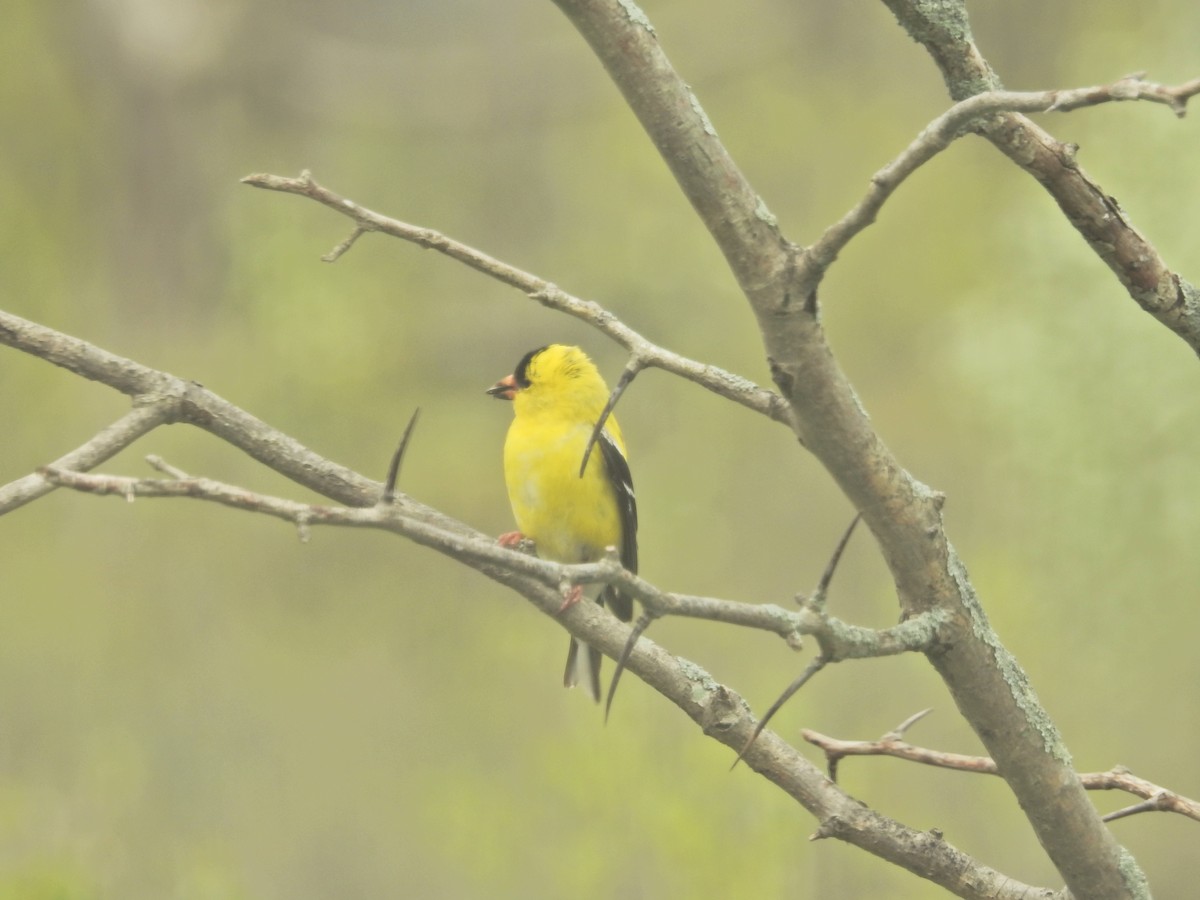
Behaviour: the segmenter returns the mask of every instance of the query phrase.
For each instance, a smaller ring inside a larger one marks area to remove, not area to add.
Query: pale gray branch
[[[477,567],[485,565],[508,569],[561,591],[576,583],[604,583],[617,585],[657,616],[677,615],[766,631],[783,637],[793,648],[800,649],[802,635],[814,635],[831,660],[880,656],[930,649],[943,616],[935,610],[881,631],[848,624],[808,606],[792,611],[774,604],[758,604],[666,592],[625,569],[611,556],[595,563],[565,565],[501,547],[491,537],[472,531],[465,523],[455,522],[452,529],[430,523],[423,510],[414,516],[411,499],[400,494],[393,503],[378,503],[369,507],[342,507],[305,503],[259,493],[208,478],[188,475],[157,457],[148,457],[149,463],[172,478],[140,478],[74,471],[56,464],[39,470],[38,476],[48,484],[98,495],[114,495],[125,499],[192,498],[273,517],[307,529],[317,526],[372,528],[399,534]]]
[[[0,310],[0,343],[36,356],[90,380],[97,381],[132,397],[137,406],[152,406],[163,422],[184,422],[214,434],[284,476],[324,496],[349,505],[366,506],[376,502],[383,486],[324,458],[197,383],[155,370],[39,324]],[[146,424],[151,420],[135,417]]]
[[[790,404],[794,431],[846,494],[873,533],[890,570],[905,617],[940,607],[950,615],[949,637],[927,654],[962,712],[998,762],[1039,840],[1074,894],[1098,900],[1125,900],[1138,895],[1144,882],[1137,867],[1099,819],[1071,767],[1069,754],[1019,665],[991,629],[963,567],[945,533],[939,493],[915,480],[878,435],[825,337],[812,279],[803,272],[803,252],[789,240],[729,153],[685,79],[676,72],[645,15],[627,0],[555,0],[604,66],[725,257],[758,322],[773,381]],[[981,892],[973,879],[911,859],[901,864],[963,896],[999,896]],[[969,33],[960,3],[909,0],[946,30]],[[822,820],[822,832],[860,842],[863,836]]]
[[[363,232],[383,233],[438,252],[502,283],[520,290],[541,304],[584,321],[629,351],[641,368],[652,367],[673,373],[718,395],[779,422],[790,424],[789,406],[778,394],[760,387],[747,379],[714,366],[689,359],[651,342],[597,303],[578,298],[547,281],[434,230],[410,224],[375,212],[320,185],[307,170],[296,179],[269,174],[252,174],[242,178],[242,182],[255,187],[298,195],[318,202],[352,219],[356,224],[351,236],[323,258],[329,261],[339,258]]]
[[[804,253],[800,264],[809,283],[805,290],[814,290],[828,268],[853,237],[873,223],[885,202],[908,177],[959,138],[969,133],[969,127],[983,117],[1002,112],[1062,112],[1109,102],[1141,100],[1167,104],[1181,117],[1185,114],[1187,100],[1200,92],[1200,78],[1174,87],[1143,80],[1140,75],[1129,75],[1111,84],[1066,90],[1050,90],[1037,92],[987,91],[962,100],[928,124],[903,152],[872,176],[867,195],[836,223],[829,227]]]
[[[978,120],[973,127],[1016,165],[1037,180],[1054,199],[1069,222],[1110,269],[1140,307],[1183,339],[1196,353],[1200,355],[1200,290],[1169,267],[1155,246],[1138,231],[1114,197],[1084,171],[1075,159],[1075,146],[1060,142],[1020,112],[1001,112]],[[924,46],[939,69],[952,99],[960,100],[998,90],[1001,82],[973,41],[966,4],[961,0],[883,0],[912,38]],[[1199,79],[1170,89],[1142,81],[1135,76],[1120,81],[1116,92],[1100,90],[1100,101],[1136,99],[1164,102],[1180,115],[1188,98],[1198,93]],[[1064,91],[1055,108],[1087,104],[1086,88],[1082,94]]]
[[[803,729],[800,734],[804,740],[820,748],[825,754],[832,778],[835,776],[838,761],[849,756],[886,756],[935,767],[980,774],[999,775],[998,769],[992,758],[934,750],[910,744],[901,738],[902,726],[873,741],[845,740],[831,737],[810,729]],[[1079,778],[1087,790],[1120,790],[1143,798],[1144,802],[1111,813],[1103,817],[1107,822],[1137,813],[1153,811],[1173,812],[1200,822],[1200,803],[1134,775],[1125,766],[1117,766],[1105,772],[1080,773]]]
[[[519,591],[546,614],[556,618],[568,631],[615,658],[628,637],[629,627],[593,604],[576,604],[561,614],[562,586],[578,580],[615,580],[650,602],[679,602],[678,608],[718,621],[730,621],[786,635],[791,624],[803,630],[806,617],[775,607],[753,607],[728,601],[667,595],[609,562],[565,567],[507,549],[460,523],[451,531],[407,515],[408,497],[366,508],[326,507],[263,495],[206,478],[139,479],[46,468],[42,474],[55,484],[86,492],[115,495],[132,502],[137,498],[186,497],[214,502],[237,509],[265,514],[292,523],[301,531],[320,524],[387,529],[464,562],[488,576]],[[920,871],[945,872],[939,879],[962,897],[1013,900],[1054,896],[1049,892],[1021,884],[972,859],[943,840],[929,847],[924,835],[866,807],[838,789],[792,747],[770,731],[763,731],[742,756],[746,764],[793,796],[816,815],[821,823],[817,836],[833,835],[865,847],[883,858]],[[746,747],[756,724],[743,700],[692,662],[669,654],[650,640],[641,640],[627,659],[627,668],[682,709],[713,738],[732,748]],[[156,469],[184,474],[157,460]]]
[[[166,404],[148,403],[135,407],[79,447],[54,461],[52,465],[58,468],[86,471],[102,463],[118,453],[155,428],[169,420],[170,410]],[[53,491],[54,485],[41,474],[35,472],[0,487],[0,516]]]

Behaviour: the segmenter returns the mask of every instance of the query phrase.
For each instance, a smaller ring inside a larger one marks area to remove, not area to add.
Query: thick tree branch
[[[598,304],[571,295],[551,283],[434,230],[413,225],[379,214],[337,194],[317,183],[307,171],[298,178],[288,178],[269,174],[254,174],[243,177],[242,182],[255,187],[303,196],[321,203],[354,220],[355,228],[350,237],[323,258],[327,261],[337,260],[363,232],[383,233],[438,252],[500,282],[520,290],[544,305],[587,322],[630,352],[640,368],[653,367],[673,373],[718,395],[779,422],[791,423],[786,402],[777,394],[759,387],[749,380],[711,365],[689,359],[651,342]]]
[[[161,399],[184,398],[165,420],[194,422],[239,447],[256,447],[265,439],[297,455],[303,466],[279,463],[268,455],[270,467],[285,474],[300,468],[296,482],[315,488],[350,483],[354,508],[327,507],[268,497],[206,479],[194,479],[158,460],[154,466],[173,477],[166,479],[130,479],[47,467],[37,475],[50,483],[125,497],[194,497],[269,515],[294,523],[303,540],[313,525],[340,523],[362,527],[385,527],[463,561],[490,578],[521,593],[543,612],[556,618],[567,630],[614,657],[627,641],[629,628],[593,604],[577,604],[561,615],[562,584],[590,574],[585,567],[560,567],[497,546],[490,538],[401,494],[391,502],[363,502],[362,497],[382,497],[385,487],[317,456],[293,440],[197,386],[139,365],[52,330],[0,312],[0,341],[138,397],[154,392]],[[747,765],[787,792],[817,817],[821,824],[813,838],[835,836],[938,883],[962,898],[1025,900],[1032,896],[1053,897],[1055,893],[1021,884],[967,856],[942,840],[913,830],[870,810],[845,794],[777,735],[765,730],[743,757]],[[628,668],[685,712],[710,736],[735,749],[745,746],[755,724],[744,701],[691,662],[674,657],[650,641],[640,641],[629,656]],[[680,604],[688,612],[717,611],[712,617],[720,621],[744,617],[747,623],[790,637],[805,626],[778,608],[732,611],[737,604],[694,597]],[[652,596],[652,586],[633,583],[647,597]],[[611,576],[629,576],[619,565]],[[189,411],[189,403],[206,414],[198,416]]]
[[[1015,659],[1008,653],[990,627],[962,565],[943,531],[941,496],[915,480],[896,459],[873,428],[824,337],[811,280],[804,277],[800,250],[785,236],[726,151],[691,90],[671,66],[644,14],[626,0],[555,0],[607,70],[722,251],[757,318],[774,380],[795,414],[794,431],[845,492],[875,536],[896,584],[900,603],[906,615],[940,607],[950,616],[950,638],[928,654],[964,715],[999,764],[1042,844],[1074,895],[1099,900],[1144,895],[1144,877],[1097,816],[1071,766],[1069,754]],[[924,0],[931,8],[947,5]]]
[[[979,123],[975,129],[1049,192],[1068,220],[1142,308],[1182,338],[1196,352],[1200,355],[1200,290],[1170,269],[1155,247],[1130,222],[1117,202],[1076,163],[1074,146],[1061,143],[1020,113],[1000,113]],[[939,68],[952,99],[959,100],[1001,88],[1000,81],[974,43],[964,0],[883,0],[909,34],[926,48]],[[1168,103],[1180,115],[1187,99],[1197,93],[1196,79],[1174,89],[1154,86],[1146,97],[1130,97]]]
[[[296,525],[302,536],[311,525],[338,525],[387,529],[461,561],[524,595],[542,612],[558,620],[570,633],[614,657],[624,644],[629,628],[594,604],[576,604],[562,613],[562,587],[570,582],[594,576],[629,575],[623,568],[614,573],[602,565],[560,566],[504,548],[460,522],[451,531],[407,515],[411,501],[400,496],[395,503],[381,502],[369,508],[322,507],[259,494],[206,478],[137,479],[48,468],[41,473],[55,484],[91,493],[115,495],[126,499],[175,497],[199,499],[278,518]],[[1027,900],[1032,897],[1055,898],[1055,892],[1021,884],[967,856],[937,836],[916,831],[871,810],[843,792],[792,747],[770,731],[764,731],[742,757],[751,768],[787,792],[818,818],[820,825],[813,838],[838,837],[918,874],[969,900]],[[685,712],[711,737],[732,748],[745,747],[755,724],[743,700],[695,664],[672,655],[650,641],[640,641],[629,658],[627,668]],[[721,622],[736,604],[704,598],[687,598],[698,602],[691,609],[712,611]],[[745,622],[776,632],[773,621],[786,611],[776,608],[761,616],[749,615]],[[657,590],[639,580],[621,584],[639,589],[643,597],[653,596]],[[159,462],[156,467],[182,477],[183,473]]]
[[[438,251],[522,291],[542,303],[588,322],[632,352],[628,382],[643,365],[663,368],[788,426],[823,463],[872,528],[893,575],[906,621],[880,632],[832,620],[817,597],[798,612],[664,593],[609,560],[566,568],[496,546],[488,537],[401,494],[326,460],[195,383],[153,370],[27,321],[0,312],[0,341],[126,393],[135,401],[133,411],[51,466],[0,489],[0,514],[59,486],[127,497],[189,497],[274,516],[295,524],[303,537],[316,524],[385,528],[460,560],[522,594],[574,634],[612,656],[631,645],[628,667],[690,716],[708,735],[743,753],[747,764],[787,791],[821,821],[814,838],[839,837],[924,876],[962,897],[1008,898],[1056,895],[1013,882],[946,845],[940,834],[915,832],[858,804],[777,736],[757,725],[743,700],[699,668],[648,641],[628,644],[629,628],[592,604],[577,604],[560,616],[562,586],[586,579],[621,583],[655,615],[689,615],[769,630],[797,647],[800,634],[815,635],[822,652],[790,692],[830,660],[912,650],[924,652],[940,672],[965,716],[988,747],[1075,897],[1132,897],[1145,892],[1140,873],[1087,804],[1065,748],[1018,666],[993,633],[941,524],[942,497],[910,476],[875,433],[825,340],[817,313],[816,285],[841,248],[871,221],[898,183],[968,126],[986,136],[1041,182],[1139,303],[1200,351],[1200,294],[1171,271],[1118,208],[1075,164],[1073,148],[1058,143],[1012,109],[1064,109],[1109,100],[1142,99],[1169,104],[1180,116],[1200,81],[1169,89],[1131,78],[1107,87],[1034,95],[1006,94],[971,40],[965,10],[958,0],[886,0],[914,36],[930,48],[957,100],[980,94],[955,106],[874,179],[868,196],[806,252],[788,240],[724,148],[694,94],[672,69],[649,22],[630,0],[557,0],[609,71],[719,245],[759,321],[779,396],[732,375],[654,346],[604,309],[445,236],[381,216],[331,192],[311,180],[249,175],[246,183],[312,198],[353,219],[353,232],[324,258],[335,261],[366,231],[381,231]],[[132,479],[83,473],[162,423],[192,423],[243,450],[265,465],[345,506],[319,506],[260,495],[159,465],[169,479]],[[1126,815],[1173,801],[1152,784],[1146,802],[1113,815]],[[1108,787],[1128,789],[1115,769]]]
[[[197,383],[154,370],[39,324],[0,310],[0,343],[39,357],[90,380],[102,383],[131,397],[136,407],[153,406],[156,411],[154,424],[188,423],[221,438],[275,471],[324,496],[352,506],[370,506],[380,495],[380,485],[325,459],[288,436],[272,428]],[[152,419],[140,420],[149,425]]]
[[[766,315],[780,304],[780,285],[790,269],[795,246],[784,238],[775,218],[725,148],[691,88],[676,74],[645,14],[630,0],[556,0],[556,5],[566,14],[596,55],[617,86],[727,260],[731,271],[756,311]],[[792,297],[786,302],[799,304],[807,298]]]

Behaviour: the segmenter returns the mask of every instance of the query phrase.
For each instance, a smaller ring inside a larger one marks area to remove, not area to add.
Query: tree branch
[[[571,295],[551,283],[434,230],[413,225],[379,214],[318,184],[306,170],[298,179],[268,174],[246,175],[241,182],[254,187],[298,195],[318,202],[352,219],[356,226],[350,237],[323,258],[328,262],[340,258],[359,235],[368,231],[383,233],[440,253],[502,283],[520,290],[543,305],[587,322],[630,352],[640,368],[652,367],[673,373],[722,397],[784,424],[791,423],[787,404],[779,395],[759,387],[749,380],[711,365],[689,359],[651,342],[598,304]]]
[[[1200,290],[1170,269],[1155,247],[1133,225],[1117,202],[1075,162],[1075,146],[1061,143],[1020,113],[1000,113],[977,124],[975,130],[990,141],[1015,164],[1036,179],[1054,199],[1070,223],[1112,271],[1138,305],[1184,340],[1196,353],[1200,354]],[[964,0],[883,0],[909,34],[926,48],[939,68],[951,96],[957,101],[1000,88],[1000,81],[974,43]],[[1179,116],[1187,99],[1198,93],[1196,79],[1172,89],[1151,84],[1144,97],[1136,79],[1126,79],[1126,87],[1134,96],[1111,99],[1146,99],[1169,104]]]
[[[192,423],[243,449],[277,471],[334,499],[348,498],[354,508],[325,507],[266,497],[206,479],[125,479],[46,468],[38,475],[49,483],[113,493],[121,497],[192,496],[270,515],[294,523],[302,539],[312,526],[344,519],[346,524],[392,528],[418,543],[448,552],[489,577],[521,593],[545,613],[557,617],[562,605],[560,589],[547,587],[543,561],[497,547],[490,539],[402,494],[391,505],[374,502],[383,495],[383,486],[329,461],[196,384],[144,367],[83,342],[11,315],[0,312],[0,341],[127,393],[141,403],[153,398],[162,404],[161,420]],[[942,842],[930,848],[922,835],[863,807],[842,793],[830,791],[829,782],[791,747],[766,730],[743,757],[747,765],[788,792],[821,820],[820,836],[834,835],[935,881],[962,897],[1028,897],[1034,889],[1015,883]],[[744,746],[755,724],[743,700],[693,664],[673,657],[650,641],[640,641],[629,656],[628,668],[686,712],[708,734],[735,749]],[[628,639],[628,627],[591,604],[577,604],[558,619],[565,629],[613,657]],[[681,600],[680,610],[697,614],[719,610],[715,618],[744,620],[786,636],[797,633],[789,616],[776,609],[749,610],[707,597]],[[616,577],[632,577],[619,567],[614,567]],[[635,584],[647,598],[652,588]],[[179,476],[179,471],[160,464],[159,468]]]
[[[273,516],[295,524],[303,538],[312,524],[384,528],[453,557],[519,592],[577,636],[612,656],[627,645],[630,669],[687,713],[710,736],[744,753],[747,764],[795,797],[821,821],[814,839],[838,836],[967,897],[1052,896],[1004,877],[944,844],[939,833],[917,833],[856,803],[777,736],[756,725],[743,700],[694,664],[671,656],[651,641],[629,643],[629,628],[588,603],[562,613],[561,586],[586,579],[622,584],[655,615],[689,615],[773,631],[796,647],[802,634],[815,635],[822,652],[773,709],[828,661],[920,649],[936,665],[968,720],[988,745],[1044,845],[1077,897],[1124,897],[1139,893],[1141,875],[1084,802],[1065,749],[1017,665],[992,632],[942,525],[941,498],[907,473],[873,430],[826,342],[817,314],[816,285],[841,248],[870,222],[899,183],[968,126],[985,135],[1043,184],[1136,300],[1200,351],[1200,295],[1162,262],[1117,206],[1075,165],[1073,148],[1058,143],[1012,109],[1062,110],[1112,100],[1143,99],[1166,104],[1181,116],[1200,81],[1169,88],[1132,79],[1073,92],[1006,93],[970,40],[965,10],[957,0],[886,0],[913,35],[931,49],[956,97],[990,91],[953,107],[873,179],[868,195],[806,252],[788,240],[723,146],[694,94],[671,67],[646,16],[629,0],[557,0],[608,69],[718,244],[757,316],[779,394],[653,345],[601,307],[440,234],[378,215],[317,185],[310,177],[247,176],[247,184],[313,198],[354,220],[353,232],[323,258],[336,261],[367,231],[384,232],[437,251],[520,290],[547,306],[588,322],[632,352],[631,362],[608,407],[643,365],[663,368],[788,426],[822,461],[875,533],[896,583],[906,621],[882,632],[848,625],[825,615],[821,589],[799,612],[668,594],[624,571],[612,558],[587,566],[560,566],[507,550],[465,525],[392,490],[394,477],[384,486],[330,462],[200,386],[153,370],[17,317],[0,313],[0,341],[129,394],[135,409],[54,464],[0,489],[0,514],[40,496],[54,485],[126,497],[191,497]],[[83,473],[157,426],[180,421],[205,429],[282,474],[347,506],[318,506],[261,495],[156,464],[169,479],[132,479]],[[1169,792],[1152,785],[1146,801],[1113,817],[1170,803]],[[1111,771],[1110,786],[1125,789],[1119,770]]]
[[[912,478],[874,430],[824,337],[812,281],[804,274],[800,249],[783,236],[774,218],[732,160],[687,84],[672,68],[644,14],[627,0],[555,0],[601,61],[726,258],[757,319],[775,384],[793,409],[795,433],[841,487],[874,534],[896,584],[900,605],[906,617],[936,607],[948,614],[950,638],[927,653],[966,718],[1000,766],[1043,846],[1075,896],[1092,900],[1125,899],[1144,893],[1144,877],[1097,816],[1070,764],[1070,756],[1018,664],[992,631],[961,562],[944,534],[940,495]],[[946,3],[912,0],[938,9]]]
[[[305,503],[267,495],[207,478],[189,475],[155,457],[148,457],[150,464],[173,477],[162,479],[84,473],[51,464],[36,473],[47,484],[92,494],[118,496],[132,503],[135,499],[190,498],[277,518],[307,530],[315,526],[371,528],[396,533],[471,565],[504,568],[565,593],[574,584],[603,583],[617,586],[659,617],[674,615],[765,631],[781,636],[793,649],[800,649],[803,635],[815,635],[833,659],[876,657],[927,648],[936,638],[936,626],[943,619],[935,612],[881,631],[855,626],[809,608],[791,611],[774,604],[758,604],[666,592],[627,570],[613,556],[588,564],[562,564],[502,547],[490,537],[440,513],[436,525],[422,511],[414,516],[415,500],[400,494],[369,507],[339,507]],[[549,611],[558,614],[562,600]]]
[[[980,774],[999,775],[998,769],[992,758],[939,751],[912,745],[901,738],[911,720],[874,742],[837,739],[809,729],[802,729],[801,734],[804,740],[820,748],[825,753],[830,778],[835,780],[839,760],[851,756],[887,756],[935,767]],[[1082,785],[1089,790],[1121,790],[1143,798],[1145,802],[1105,815],[1103,821],[1113,821],[1133,814],[1150,811],[1164,811],[1176,813],[1200,822],[1200,803],[1136,776],[1123,766],[1117,766],[1105,772],[1079,774]]]
[[[1140,75],[1129,75],[1109,85],[1036,92],[985,91],[962,100],[928,124],[902,153],[873,175],[867,195],[838,221],[832,225],[804,252],[801,263],[808,290],[815,290],[827,269],[851,240],[875,221],[880,209],[902,183],[919,168],[970,131],[970,127],[982,118],[1002,112],[1062,112],[1109,102],[1142,100],[1167,104],[1181,117],[1186,113],[1186,101],[1200,92],[1200,78],[1172,88],[1143,80]]]
[[[614,657],[628,640],[629,628],[594,604],[576,604],[562,614],[562,585],[591,575],[633,579],[623,568],[563,567],[499,547],[491,539],[403,494],[390,503],[363,500],[384,495],[384,486],[320,458],[294,440],[194,384],[139,365],[52,330],[0,312],[0,341],[138,397],[157,395],[171,413],[162,420],[191,422],[240,447],[258,448],[266,440],[297,456],[290,464],[264,453],[271,468],[286,474],[299,469],[297,482],[314,488],[350,484],[353,507],[319,506],[270,497],[207,479],[191,477],[158,459],[154,463],[169,479],[135,479],[83,473],[46,466],[37,476],[52,484],[123,497],[193,497],[272,516],[294,524],[303,540],[313,525],[334,524],[386,528],[460,560],[490,578],[517,591],[576,636]],[[1018,900],[1054,894],[1017,883],[950,846],[870,810],[838,789],[794,749],[770,731],[764,731],[743,756],[744,762],[806,807],[822,823],[814,837],[835,836],[932,880],[963,898]],[[639,641],[629,656],[628,668],[687,714],[711,737],[735,749],[745,746],[755,724],[744,701],[691,662],[672,656],[650,641]],[[754,608],[708,598],[682,598],[679,609],[721,621],[736,620],[791,637],[805,627],[803,616],[772,607]],[[652,602],[656,589],[638,579],[625,583]]]
[[[352,506],[370,506],[381,495],[381,485],[324,458],[198,384],[136,363],[83,341],[0,310],[0,343],[34,355],[90,380],[102,383],[131,397],[136,407],[153,406],[158,413],[146,419],[139,419],[147,431],[155,425],[182,422],[196,426],[233,445],[276,472],[322,495]]]
[[[98,433],[82,445],[54,461],[53,467],[84,471],[94,468],[115,455],[169,419],[169,405],[150,403],[135,407],[115,422]],[[40,473],[31,473],[0,488],[0,516],[44,495],[54,489],[55,485]]]
[[[810,665],[811,670],[791,685],[757,724],[750,739],[751,743],[786,701],[820,668],[829,663],[851,658],[873,658],[915,651],[929,652],[939,639],[939,630],[949,619],[939,610],[928,610],[909,619],[897,626],[882,631],[849,624],[828,615],[825,605],[826,594],[838,562],[859,519],[857,514],[838,544],[815,590],[807,598],[798,598],[802,608],[796,615],[773,605],[748,606],[703,598],[664,594],[655,590],[645,591],[643,582],[623,569],[614,554],[597,564],[609,575],[596,579],[623,586],[623,590],[641,601],[646,611],[631,631],[614,670],[606,703],[606,717],[626,660],[636,642],[654,620],[671,614],[763,628],[780,634],[794,650],[802,649],[802,635],[814,635],[821,649],[820,655]]]
[[[177,497],[199,499],[278,518],[296,525],[302,539],[311,525],[340,525],[390,530],[468,564],[489,577],[516,590],[578,638],[614,657],[624,644],[629,627],[594,604],[576,604],[562,612],[562,588],[576,578],[629,574],[618,565],[611,571],[603,563],[580,566],[562,566],[509,550],[458,522],[453,532],[407,516],[408,497],[366,508],[323,507],[262,495],[209,479],[190,476],[160,462],[155,467],[186,477],[166,479],[138,479],[46,468],[42,474],[54,484],[90,493],[113,495],[127,499]],[[1031,897],[1055,897],[1053,892],[1021,884],[976,861],[940,838],[914,830],[873,811],[840,790],[796,750],[770,731],[764,731],[742,757],[748,766],[778,786],[812,812],[821,823],[813,838],[836,837],[917,873],[968,900],[1027,900]],[[694,663],[667,653],[651,641],[639,641],[628,659],[628,669],[690,716],[708,736],[732,748],[746,745],[754,723],[743,700]],[[720,622],[737,604],[705,598],[688,598],[697,602],[692,609],[715,611]],[[780,608],[759,615],[751,609],[746,620],[773,632]],[[657,590],[639,580],[621,586],[639,588],[642,597],[654,596]]]

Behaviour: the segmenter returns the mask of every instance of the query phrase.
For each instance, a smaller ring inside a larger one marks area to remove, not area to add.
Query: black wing
[[[621,564],[633,574],[638,570],[637,531],[637,509],[631,473],[625,457],[607,430],[603,430],[597,442],[617,501],[622,533],[620,552]],[[620,620],[629,621],[632,617],[632,599],[610,589],[605,595],[610,607]]]

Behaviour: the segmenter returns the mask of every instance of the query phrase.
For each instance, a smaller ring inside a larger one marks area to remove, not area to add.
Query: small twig
[[[665,592],[624,569],[617,560],[607,558],[596,562],[562,567],[561,571],[573,583],[603,583],[614,586],[638,601],[656,617],[681,616],[767,631],[779,635],[795,650],[802,649],[804,635],[814,636],[822,648],[822,654],[830,661],[863,658],[877,658],[911,652],[924,652],[935,645],[950,617],[943,610],[933,609],[911,616],[899,624],[880,630],[854,625],[806,607],[795,612],[771,603],[753,603]]]
[[[884,735],[884,740],[900,740],[907,731],[910,728],[933,711],[933,707],[915,713]]]
[[[816,634],[826,650],[826,660],[888,655],[926,648],[936,637],[941,621],[934,610],[914,617],[882,632],[855,626],[807,610],[791,611],[773,604],[756,604],[664,592],[623,568],[615,557],[581,565],[563,565],[497,546],[494,540],[450,519],[428,520],[428,511],[408,498],[397,497],[395,503],[356,508],[307,504],[256,493],[206,478],[140,479],[83,473],[48,466],[40,472],[51,484],[97,494],[114,494],[126,498],[184,497],[212,502],[285,520],[295,525],[304,540],[313,526],[367,527],[395,532],[461,561],[494,577],[501,571],[534,578],[559,594],[562,583],[603,583],[613,585],[643,604],[646,613],[627,637],[619,658],[619,668],[609,692],[609,704],[620,672],[649,621],[665,615],[678,615],[768,631],[783,637],[790,647],[800,649],[802,634]],[[561,607],[561,597],[550,611],[556,615]]]
[[[159,424],[187,423],[210,433],[287,478],[337,502],[366,507],[378,502],[379,486],[346,467],[329,460],[199,384],[141,364],[64,333],[0,310],[0,345],[10,346],[130,396],[136,408],[76,451],[53,464],[60,469],[86,470],[94,467]],[[0,513],[35,498],[50,489],[41,477],[33,474],[0,490]],[[430,519],[449,521],[440,512],[425,508]]]
[[[816,588],[806,601],[806,605],[816,610],[823,609],[828,588],[845,549],[855,529],[861,518],[861,514],[856,513],[840,540],[831,556]]]
[[[610,683],[605,703],[604,717],[607,722],[618,683],[634,647],[641,636],[659,615],[649,610],[644,610],[629,635],[616,662],[615,668]]]
[[[939,751],[912,745],[901,739],[904,732],[931,711],[927,709],[912,716],[875,741],[854,741],[837,739],[809,729],[801,730],[802,738],[825,752],[830,779],[836,781],[837,766],[841,759],[851,756],[886,756],[940,768],[989,775],[999,775],[998,769],[992,758]],[[1143,798],[1143,802],[1129,806],[1103,816],[1105,822],[1145,812],[1158,811],[1173,812],[1200,822],[1200,803],[1136,776],[1122,765],[1105,772],[1079,774],[1080,781],[1087,790],[1120,790]]]
[[[187,473],[180,469],[166,462],[166,460],[157,455],[152,454],[146,456],[146,462],[153,468],[176,479],[185,479],[189,477]]]
[[[1162,808],[1156,799],[1150,799],[1137,804],[1134,804],[1108,814],[1102,816],[1102,821],[1109,822],[1122,818],[1145,812],[1161,811]]]
[[[1144,798],[1145,802],[1110,813],[1103,817],[1105,821],[1111,821],[1141,812],[1158,811],[1173,812],[1200,822],[1200,802],[1184,796],[1134,775],[1126,767],[1118,765],[1105,772],[1084,774],[1079,776],[1088,790],[1121,790]]]
[[[877,631],[847,624],[834,619],[825,612],[826,595],[834,573],[860,517],[857,513],[836,546],[816,588],[802,603],[809,620],[801,628],[802,632],[814,635],[821,649],[798,678],[789,685],[758,722],[749,739],[734,762],[735,766],[772,718],[801,687],[826,665],[849,658],[874,657],[927,649],[933,645],[944,618],[937,610],[930,610],[889,629]]]
[[[818,672],[828,663],[824,656],[816,656],[809,664],[798,678],[791,683],[757,723],[746,743],[739,752],[732,765],[731,769],[737,765],[764,729],[768,723],[790,698],[797,692]]]
[[[603,430],[605,424],[620,398],[628,386],[645,365],[640,356],[635,353],[626,365],[615,387],[612,391],[594,427],[585,449],[582,459],[579,474],[582,479],[590,455]]]
[[[445,516],[433,523],[425,517],[427,509],[398,494],[395,503],[363,507],[329,506],[303,503],[258,493],[203,477],[144,479],[79,472],[49,465],[38,471],[50,484],[92,494],[142,498],[185,498],[206,501],[277,518],[291,523],[339,527],[373,528],[398,533],[478,568],[500,569],[535,578],[558,593],[562,584],[602,583],[615,585],[658,615],[672,613],[772,632],[794,644],[799,631],[810,624],[804,615],[775,605],[669,594],[627,571],[615,558],[587,564],[563,565],[500,546],[491,538]],[[559,613],[561,597],[552,612]]]
[[[1107,102],[1141,100],[1166,104],[1179,116],[1184,116],[1188,99],[1200,93],[1200,78],[1174,87],[1143,81],[1139,75],[1130,75],[1108,85],[1072,89],[1034,92],[988,91],[964,99],[930,122],[903,152],[872,176],[867,194],[837,222],[832,225],[802,254],[803,292],[814,290],[828,268],[852,238],[874,222],[881,208],[900,185],[918,169],[969,131],[971,125],[988,116],[1004,112],[1063,112]]]
[[[322,261],[331,263],[336,261],[349,250],[358,239],[369,230],[361,224],[357,224],[349,236],[337,245],[328,253],[321,257]]]
[[[395,499],[395,489],[404,455],[419,417],[420,411],[419,406],[414,411],[408,423],[398,446],[391,459],[385,482],[384,489],[381,500],[386,504],[392,504]]]
[[[138,405],[76,449],[59,458],[52,465],[63,469],[88,470],[102,463],[157,427],[171,420],[171,402],[164,402]],[[52,491],[57,486],[38,473],[32,473],[0,487],[0,515],[10,512]]]
[[[862,755],[885,755],[936,767],[994,775],[998,773],[995,764],[990,758],[937,751],[910,745],[900,738],[904,731],[930,711],[926,710],[910,718],[877,741],[847,741],[836,739],[808,729],[801,730],[801,735],[805,741],[821,748],[825,753],[831,779],[836,780],[837,763],[844,757]]]
[[[1083,107],[1118,101],[1145,101],[1167,105],[1179,119],[1186,116],[1188,99],[1200,94],[1200,77],[1176,86],[1168,86],[1144,80],[1145,72],[1129,74],[1109,85],[1094,87],[1045,92],[1054,95],[1053,101],[1045,108],[1045,112],[1064,112]],[[1037,112],[1036,108],[1024,111]]]

